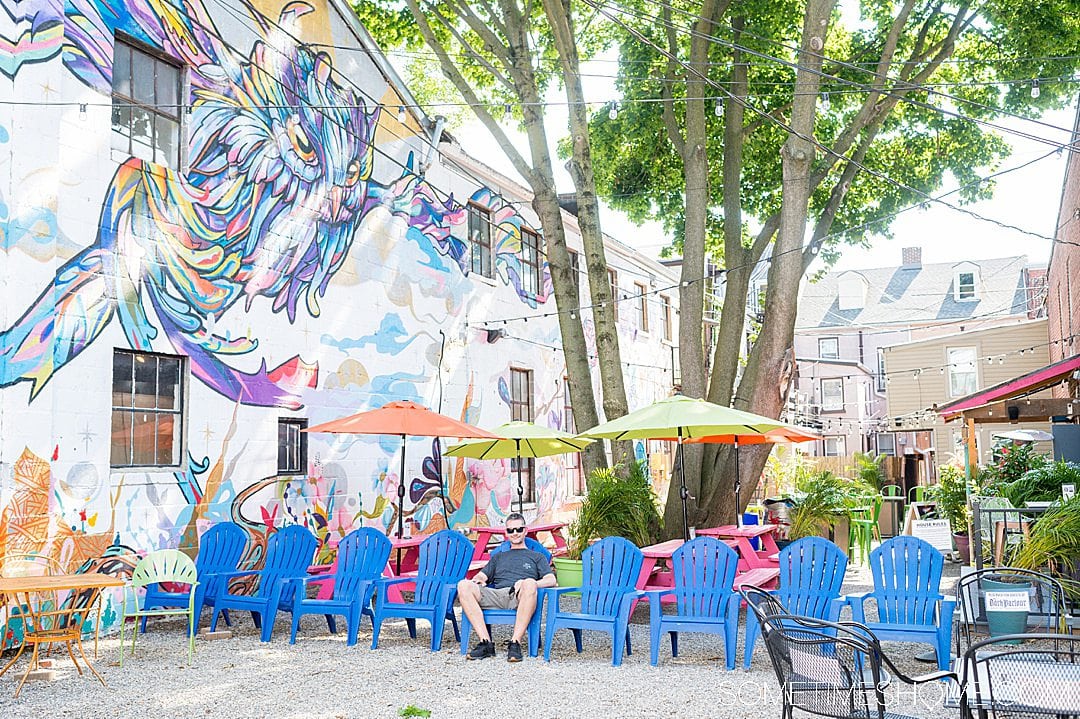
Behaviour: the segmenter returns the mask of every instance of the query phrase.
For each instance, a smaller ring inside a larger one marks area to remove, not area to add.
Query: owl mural
[[[108,96],[112,85],[112,42],[117,30],[182,62],[190,69],[191,113],[187,170],[182,174],[133,158],[120,165],[106,192],[95,241],[57,270],[54,281],[0,337],[0,387],[28,381],[32,399],[60,369],[93,342],[115,318],[132,348],[147,351],[161,332],[178,352],[189,356],[192,375],[230,400],[251,405],[299,408],[301,389],[316,386],[318,369],[296,356],[276,368],[245,372],[230,365],[227,357],[255,352],[259,340],[214,333],[215,321],[240,304],[246,311],[257,301],[268,301],[292,323],[300,310],[316,317],[332,276],[341,268],[362,218],[379,206],[408,223],[409,233],[420,233],[441,253],[463,266],[464,244],[450,236],[450,226],[464,221],[464,209],[451,198],[444,200],[407,165],[400,179],[386,187],[372,180],[373,165],[379,160],[372,140],[380,113],[335,74],[331,57],[293,39],[289,23],[313,9],[304,2],[288,2],[276,23],[248,7],[260,36],[246,57],[222,41],[204,7],[195,1],[135,0],[114,4],[96,0],[67,0],[63,63],[83,82]]]

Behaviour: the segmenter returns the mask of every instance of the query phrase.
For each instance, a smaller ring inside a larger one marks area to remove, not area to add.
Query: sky
[[[872,237],[870,249],[846,247],[834,268],[838,270],[884,267],[899,264],[902,247],[921,246],[923,264],[1026,255],[1032,265],[1047,264],[1052,242],[991,224],[936,203],[926,209],[914,209],[899,215],[892,225],[893,238]],[[1053,154],[1027,167],[1004,174],[996,180],[992,199],[964,206],[979,215],[1049,237],[1054,236],[1067,154]],[[654,258],[668,243],[662,227],[656,222],[637,227],[619,212],[604,207],[601,219],[604,232]],[[1009,130],[1067,144],[1076,112],[1075,106],[1046,113],[1038,124],[1011,118],[995,122]],[[518,177],[507,159],[480,122],[473,121],[454,131],[469,152],[485,163],[513,177]],[[1012,154],[995,170],[999,171],[1015,167],[1048,153],[1052,146],[1002,131],[1003,138],[1012,146]],[[567,132],[565,107],[548,105],[549,131],[552,143]],[[586,98],[611,99],[615,93],[610,81],[586,77],[584,90]],[[571,178],[555,158],[556,181],[560,192],[573,192]],[[591,63],[583,66],[583,73],[612,73],[611,63]],[[516,145],[525,152],[524,135],[515,135]],[[935,196],[955,188],[955,183],[948,183]],[[565,97],[556,89],[551,99],[557,101]],[[944,198],[949,203],[958,205],[956,196]],[[816,264],[810,271],[822,269]]]

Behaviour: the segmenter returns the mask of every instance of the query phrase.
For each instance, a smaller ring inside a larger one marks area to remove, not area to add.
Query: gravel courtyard
[[[0,679],[0,717],[115,717],[145,719],[166,717],[395,717],[408,706],[430,710],[432,717],[550,718],[573,717],[715,717],[722,719],[780,716],[779,688],[763,646],[758,643],[751,671],[741,669],[742,632],[740,628],[737,669],[725,672],[720,637],[680,634],[680,658],[673,660],[665,640],[656,669],[648,664],[648,607],[638,607],[631,629],[634,652],[618,669],[610,665],[610,643],[602,634],[585,633],[585,651],[577,656],[569,631],[556,634],[550,663],[527,657],[521,664],[507,664],[502,643],[508,637],[509,627],[494,628],[499,657],[478,662],[465,662],[448,624],[442,651],[433,655],[427,648],[430,635],[424,622],[418,622],[418,640],[410,641],[403,620],[385,623],[378,650],[370,650],[370,625],[365,617],[357,646],[346,647],[342,634],[331,636],[320,617],[305,617],[296,645],[288,645],[287,615],[280,615],[272,642],[261,644],[248,614],[235,618],[233,638],[213,641],[198,640],[194,665],[187,666],[181,623],[166,619],[139,638],[137,655],[119,666],[117,638],[104,639],[95,665],[109,683],[106,688],[90,675],[79,677],[62,648],[53,652],[56,680],[27,682],[18,700],[11,695],[26,666],[24,657]],[[943,685],[935,683],[919,688],[891,686],[890,711],[928,718],[956,714],[941,709]],[[912,656],[928,647],[887,642],[885,649],[901,669],[913,674],[929,672],[934,666],[913,661]],[[850,571],[845,591],[863,591],[870,582],[857,566]],[[958,574],[958,565],[946,564],[946,594]]]

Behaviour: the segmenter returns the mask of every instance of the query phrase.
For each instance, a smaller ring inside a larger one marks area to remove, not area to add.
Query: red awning
[[[957,399],[946,404],[935,407],[936,411],[948,419],[964,411],[999,401],[1007,400],[1022,395],[1030,394],[1054,385],[1066,378],[1074,371],[1080,370],[1080,354],[1047,366]]]

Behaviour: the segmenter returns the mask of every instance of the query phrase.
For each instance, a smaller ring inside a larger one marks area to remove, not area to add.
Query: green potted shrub
[[[794,540],[809,536],[823,536],[833,541],[843,548],[847,548],[848,520],[849,509],[864,504],[871,489],[860,482],[839,476],[827,470],[800,474],[796,479],[795,491],[788,496],[793,504],[790,515],[789,539]]]
[[[1001,494],[1010,500],[1014,507],[1022,508],[1030,502],[1052,502],[1061,498],[1063,484],[1080,485],[1080,465],[1064,460],[1053,462],[1040,463],[1017,478],[1003,483],[1000,488]]]
[[[928,487],[928,498],[936,503],[939,516],[948,520],[961,563],[966,564],[970,563],[970,538],[969,534],[970,508],[968,502],[969,491],[974,491],[974,486],[967,483],[964,470],[956,465],[947,464],[939,468],[937,484]]]
[[[1016,567],[1038,571],[1048,571],[1061,581],[1066,591],[1076,600],[1080,600],[1080,494],[1070,500],[1047,510],[1032,526],[1028,539],[1010,559],[1009,564]]]
[[[654,542],[662,526],[656,498],[644,469],[644,462],[638,462],[625,471],[622,466],[593,470],[587,481],[587,492],[577,516],[568,528],[569,538],[567,555],[553,559],[559,586],[580,586],[582,577],[581,553],[594,541],[607,536],[624,537],[639,546],[646,546]]]

